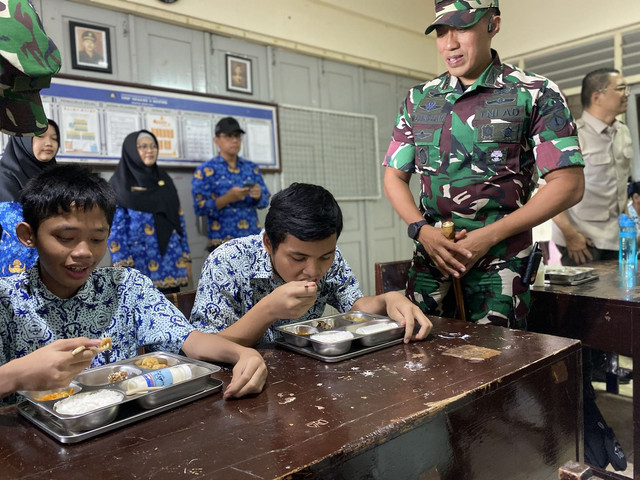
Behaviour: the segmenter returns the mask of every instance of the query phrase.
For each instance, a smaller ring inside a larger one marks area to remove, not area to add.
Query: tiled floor
[[[605,419],[614,432],[626,455],[628,464],[627,469],[623,472],[616,472],[632,478],[633,476],[633,431],[632,408],[632,390],[633,380],[625,385],[620,385],[620,392],[618,395],[610,394],[606,392],[605,384],[601,382],[594,382],[593,385],[596,392],[596,401]],[[620,365],[626,368],[632,368],[631,359],[620,356]],[[610,465],[607,470],[615,471]]]

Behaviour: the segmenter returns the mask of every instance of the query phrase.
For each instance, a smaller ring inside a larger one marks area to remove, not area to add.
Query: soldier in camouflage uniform
[[[501,22],[498,0],[436,0],[436,19],[425,32],[436,30],[438,50],[448,70],[445,74],[411,89],[401,107],[385,161],[385,192],[396,211],[410,226],[408,235],[416,241],[406,294],[427,313],[454,317],[454,312],[442,306],[451,285],[451,276],[460,277],[467,318],[473,321],[524,329],[530,301],[528,287],[521,282],[521,274],[531,249],[531,228],[579,201],[584,190],[583,163],[573,120],[558,87],[546,78],[501,63],[497,53],[491,49],[491,40],[499,31]],[[410,178],[413,173],[421,175],[420,205],[417,209],[409,187]],[[448,241],[442,233],[441,223],[452,220],[456,228],[456,243]],[[530,197],[538,175],[545,178],[547,184],[535,197]]]
[[[48,122],[41,102],[39,90],[49,86],[51,77],[59,71],[61,66],[60,53],[53,41],[48,37],[35,10],[27,0],[0,0],[0,75],[0,130],[5,133],[18,136],[32,136],[41,134],[47,130]]]

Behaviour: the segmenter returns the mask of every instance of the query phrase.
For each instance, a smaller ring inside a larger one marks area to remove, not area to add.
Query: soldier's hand
[[[464,238],[457,240],[461,246],[465,248],[473,254],[466,258],[461,259],[461,261],[469,271],[476,263],[480,259],[488,252],[493,245],[489,239],[491,237],[483,232],[483,228],[481,228],[468,233]]]
[[[451,275],[455,277],[459,277],[466,272],[467,269],[461,259],[469,259],[473,254],[463,246],[447,239],[442,232],[441,228],[426,225],[420,229],[420,231],[418,239],[440,272],[447,277]],[[466,234],[466,230],[456,233],[456,239],[463,238]]]

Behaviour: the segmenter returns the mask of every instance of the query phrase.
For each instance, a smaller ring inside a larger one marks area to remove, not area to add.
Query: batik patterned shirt
[[[186,339],[194,329],[175,306],[153,286],[150,280],[133,269],[112,267],[96,269],[74,297],[64,300],[50,292],[40,279],[39,270],[37,265],[20,274],[0,279],[0,365],[26,355],[58,339],[85,336],[89,338],[112,337],[113,349],[95,356],[92,367],[133,357],[137,354],[138,347],[144,346],[151,351],[165,351],[178,353]]]
[[[262,177],[259,167],[255,164],[238,156],[236,167],[232,170],[222,156],[219,155],[196,168],[192,181],[192,194],[194,201],[194,209],[197,216],[207,216],[207,236],[210,242],[217,245],[226,240],[247,236],[259,233],[261,229],[257,214],[257,209],[265,208],[269,205],[270,194]],[[262,192],[261,196],[257,201],[247,195],[243,200],[232,203],[219,210],[216,206],[216,199],[225,194],[233,187],[241,187],[246,183],[258,183]]]
[[[131,267],[136,269],[151,279],[155,287],[161,289],[186,286],[189,280],[188,273],[188,266],[192,259],[186,233],[186,225],[182,209],[180,213],[180,221],[183,235],[174,230],[170,237],[164,256],[161,252],[155,229],[155,223],[153,213],[128,209],[118,206],[116,210],[109,238],[109,251],[114,266]]]
[[[384,165],[421,176],[420,209],[431,226],[447,220],[453,220],[457,230],[464,229],[471,231],[493,223],[524,205],[530,198],[538,177],[561,168],[584,165],[578,142],[575,124],[559,88],[548,79],[501,63],[496,51],[492,51],[493,61],[473,84],[465,89],[458,78],[447,73],[411,89],[400,109]],[[487,264],[512,258],[531,244],[531,232],[525,231],[493,246],[484,260]]]
[[[204,263],[190,322],[199,330],[207,332],[218,332],[234,323],[263,298],[285,283],[274,270],[260,234],[233,240],[225,243],[211,253]],[[317,282],[318,295],[315,303],[307,313],[297,319],[281,319],[272,324],[258,344],[262,345],[272,342],[279,336],[275,327],[295,321],[301,321],[321,317],[327,304],[342,312],[349,311],[357,299],[363,296],[358,281],[338,248],[334,260],[326,275]]]
[[[22,272],[34,265],[37,261],[38,255],[35,248],[30,248],[22,244],[18,239],[16,232],[16,226],[23,221],[23,217],[22,206],[17,202],[0,202],[0,225],[2,232],[0,236],[0,276],[7,276]]]

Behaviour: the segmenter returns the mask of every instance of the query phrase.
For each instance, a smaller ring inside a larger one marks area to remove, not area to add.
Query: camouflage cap
[[[439,25],[446,25],[465,28],[470,27],[478,22],[486,13],[488,8],[494,7],[499,9],[499,0],[435,0],[436,18],[426,30],[424,34],[429,34]]]
[[[61,66],[60,52],[52,40],[47,36],[36,12],[27,0],[0,0],[0,73],[0,130],[7,134],[21,136],[34,136],[47,130],[48,122],[42,104],[39,91],[50,85],[51,77],[59,71]]]

